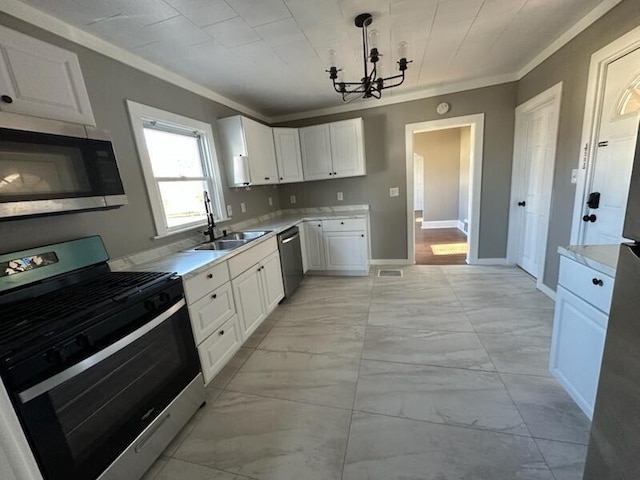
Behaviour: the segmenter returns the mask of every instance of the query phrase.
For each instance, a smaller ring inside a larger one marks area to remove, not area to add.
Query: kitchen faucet
[[[207,229],[203,233],[204,235],[209,237],[210,242],[215,241],[215,230],[216,225],[214,219],[211,207],[211,201],[208,193],[205,189],[204,194],[204,201],[207,220]]]

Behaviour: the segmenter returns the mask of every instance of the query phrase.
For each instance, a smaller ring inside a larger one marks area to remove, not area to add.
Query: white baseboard
[[[506,258],[480,258],[476,260],[475,265],[496,266],[505,266],[509,265]]]
[[[428,229],[451,228],[458,228],[458,220],[447,220],[443,221],[423,221],[421,228],[424,229]]]
[[[536,286],[538,290],[539,290],[550,298],[555,302],[556,298],[556,292],[546,285],[540,281],[537,281]]]
[[[406,259],[374,259],[370,260],[370,265],[410,265],[413,263]]]

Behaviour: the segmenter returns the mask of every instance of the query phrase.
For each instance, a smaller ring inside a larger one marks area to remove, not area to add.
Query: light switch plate
[[[228,217],[232,217],[232,207],[231,205],[227,205],[226,207],[227,215]]]
[[[268,202],[271,207],[273,205],[273,201],[272,197],[268,197]]]
[[[291,204],[295,204],[296,202],[296,197],[295,195],[291,195],[290,198],[290,202]]]
[[[343,196],[343,192],[337,192],[337,200],[339,201],[343,201],[344,197]]]
[[[393,187],[389,189],[389,196],[392,197],[398,197],[399,195],[399,187]]]
[[[241,211],[242,213],[246,213],[246,206],[244,202],[241,202],[240,207],[241,207]]]
[[[578,173],[578,169],[572,169],[571,178],[571,182],[572,184],[576,184],[577,182]]]

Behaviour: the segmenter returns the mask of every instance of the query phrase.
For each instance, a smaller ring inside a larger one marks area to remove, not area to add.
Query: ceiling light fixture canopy
[[[336,55],[335,49],[329,52],[330,69],[326,71],[333,83],[335,91],[342,95],[342,99],[346,102],[350,95],[355,94],[364,98],[375,98],[380,99],[382,95],[382,90],[399,86],[404,82],[406,69],[411,61],[406,60],[408,43],[402,41],[398,46],[398,59],[397,63],[400,74],[384,78],[379,75],[381,68],[379,62],[382,55],[377,49],[378,34],[377,30],[368,31],[368,27],[372,24],[373,18],[370,13],[364,13],[355,17],[355,26],[362,29],[364,75],[360,82],[346,82],[339,78],[342,69],[337,68]],[[373,65],[370,72],[368,62]]]

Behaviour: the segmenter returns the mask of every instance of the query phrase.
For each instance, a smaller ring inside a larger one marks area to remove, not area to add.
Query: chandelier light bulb
[[[375,29],[372,30],[368,32],[368,45],[370,49],[377,48],[378,48],[379,32]]]
[[[332,67],[336,67],[337,65],[337,53],[335,50],[331,49],[330,51],[329,49],[328,56],[329,66]]]
[[[398,56],[401,60],[403,58],[407,59],[408,49],[408,43],[404,41],[403,41],[398,44]]]

